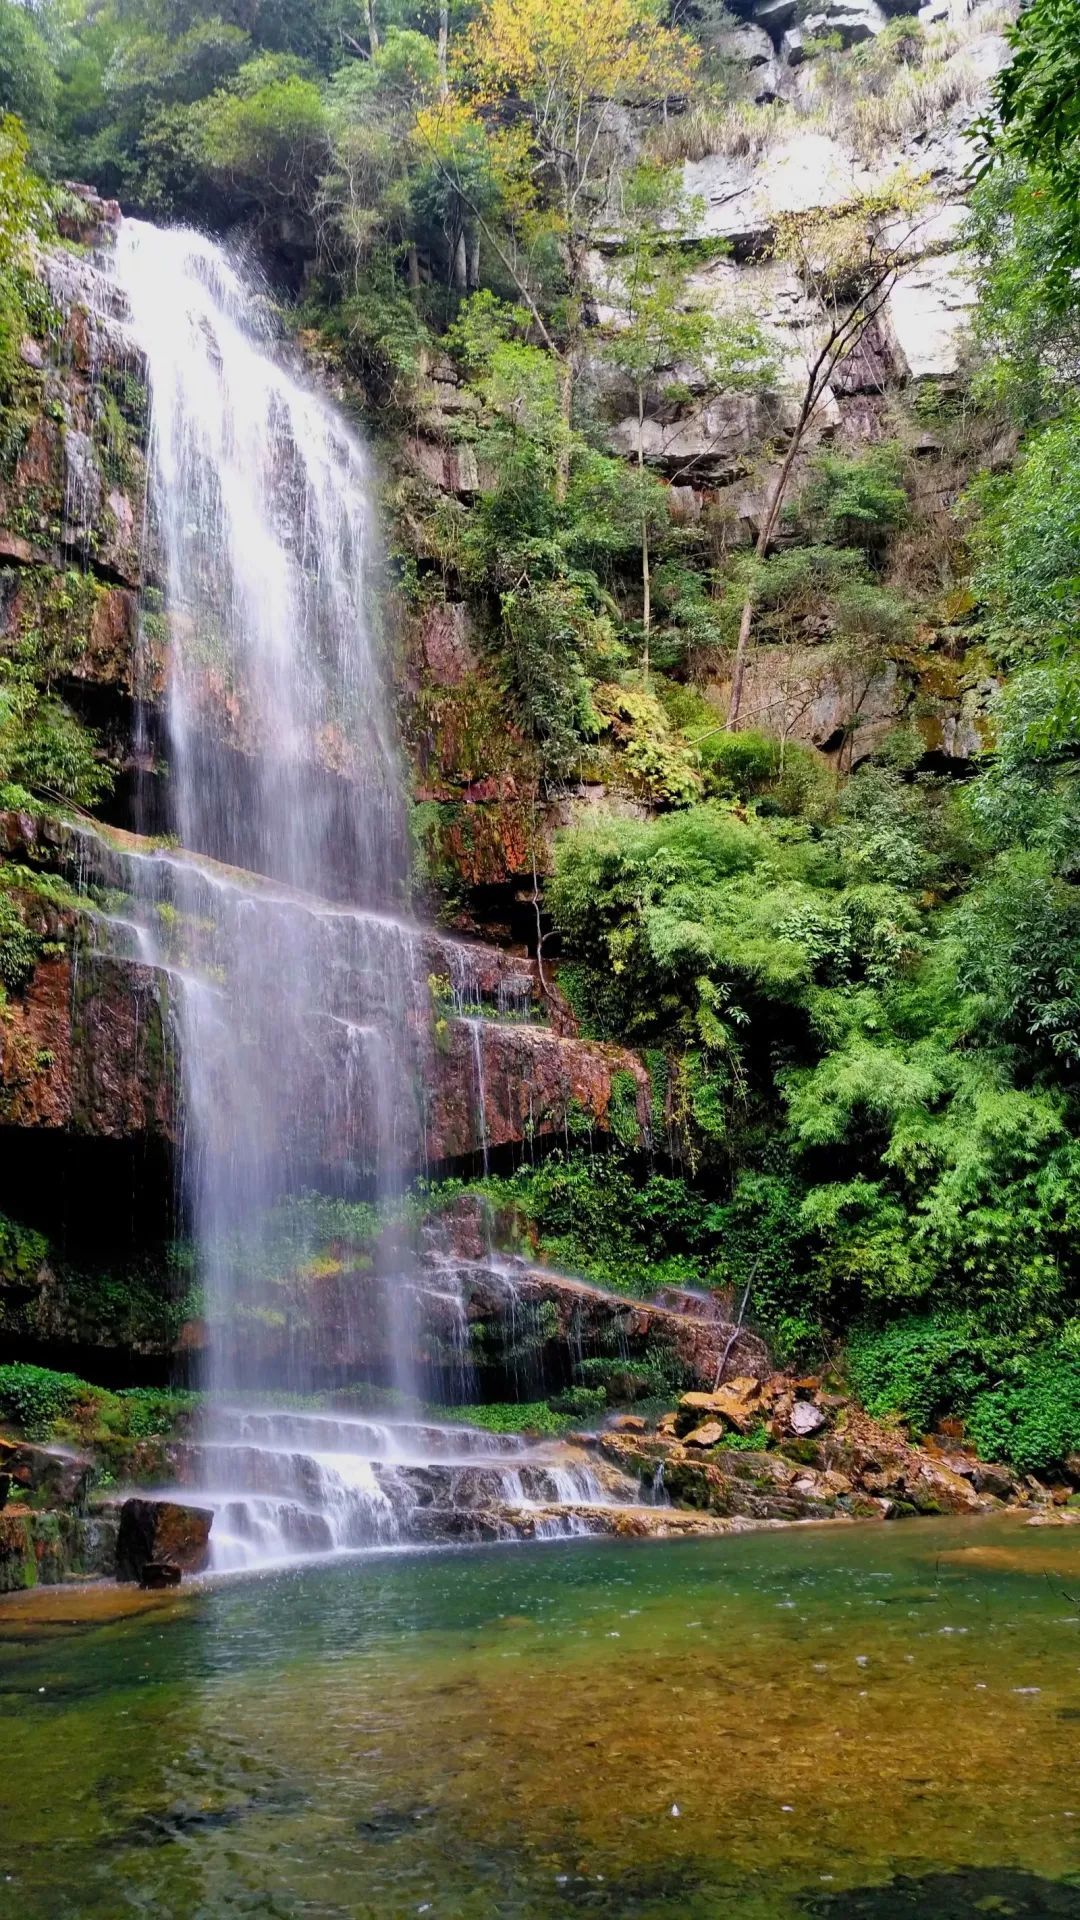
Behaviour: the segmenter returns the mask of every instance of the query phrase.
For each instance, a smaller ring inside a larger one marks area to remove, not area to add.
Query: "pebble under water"
[[[708,1541],[599,1543],[359,1556],[161,1596],[56,1591],[0,1604],[0,1915],[32,1920],[154,1915],[157,1920],[433,1918],[535,1920],[580,1913],[635,1920],[882,1920],[1080,1914],[1080,1530],[1032,1529],[1014,1520],[944,1521],[792,1529]]]

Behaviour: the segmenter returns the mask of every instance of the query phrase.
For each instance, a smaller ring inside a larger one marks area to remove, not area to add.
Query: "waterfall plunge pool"
[[[621,1920],[940,1920],[1080,1914],[1080,1533],[999,1519],[809,1528],[692,1542],[600,1542],[372,1556],[195,1588],[108,1618],[76,1595],[0,1604],[0,1915],[27,1920],[102,1920],[153,1914],[156,1920],[402,1920],[417,1913],[457,1920],[541,1920],[584,1912]]]

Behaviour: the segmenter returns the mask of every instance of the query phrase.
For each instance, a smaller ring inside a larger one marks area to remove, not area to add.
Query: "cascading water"
[[[262,293],[213,242],[193,232],[124,222],[114,262],[151,392],[150,515],[169,619],[168,735],[172,824],[184,848],[277,881],[278,890],[208,876],[200,864],[164,857],[146,861],[140,884],[167,933],[201,964],[179,986],[186,1122],[185,1179],[213,1328],[211,1387],[308,1385],[302,1341],[292,1351],[288,1378],[263,1379],[257,1338],[244,1339],[242,1321],[260,1309],[235,1279],[267,1268],[266,1236],[276,1202],[301,1188],[337,1134],[350,1161],[352,1116],[362,1114],[366,1172],[375,1191],[387,1193],[399,1176],[412,1087],[406,1041],[419,1016],[412,933],[391,917],[404,898],[405,869],[395,754],[373,630],[375,541],[366,454],[335,411],[282,365]],[[357,903],[345,947],[312,898]]]
[[[405,917],[406,861],[396,754],[375,629],[377,545],[365,451],[334,409],[286,367],[262,289],[203,235],[124,222],[112,266],[151,393],[147,573],[161,582],[169,636],[167,715],[171,823],[180,846],[97,848],[99,886],[111,889],[106,936],[168,983],[182,1064],[184,1196],[198,1249],[210,1336],[211,1417],[204,1440],[177,1452],[177,1476],[214,1507],[214,1564],[240,1567],[305,1553],[421,1539],[583,1531],[579,1506],[607,1498],[590,1466],[468,1431],[258,1408],[252,1396],[318,1385],[321,1362],[297,1294],[282,1283],[282,1218],[288,1219],[287,1277],[303,1273],[320,1237],[293,1203],[306,1187],[332,1198],[360,1187],[382,1200],[397,1191],[423,1140],[422,1086],[432,1043],[427,936]],[[418,1281],[398,1243],[384,1329],[397,1385],[411,1389]],[[430,1292],[447,1320],[455,1373],[468,1377],[468,1329],[459,1298]],[[449,992],[462,1011],[480,998],[466,960],[449,949]],[[471,1043],[485,1165],[487,1154],[481,1023],[473,1016]]]

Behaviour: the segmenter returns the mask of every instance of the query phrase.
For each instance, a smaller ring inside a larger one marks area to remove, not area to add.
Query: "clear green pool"
[[[98,1618],[67,1599],[44,1614],[0,1602],[0,1915],[26,1920],[215,1919],[236,1916],[546,1920],[581,1913],[635,1920],[892,1920],[892,1916],[1080,1915],[1080,1530],[1033,1530],[1015,1522],[944,1522],[781,1531],[712,1541],[568,1544],[364,1558],[196,1590],[127,1616]]]

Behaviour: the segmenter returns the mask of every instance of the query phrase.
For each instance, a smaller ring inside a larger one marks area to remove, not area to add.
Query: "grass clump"
[[[473,1426],[492,1433],[534,1435],[557,1437],[568,1431],[580,1416],[569,1412],[559,1412],[547,1401],[461,1406],[430,1406],[427,1410],[432,1418],[451,1423]]]

